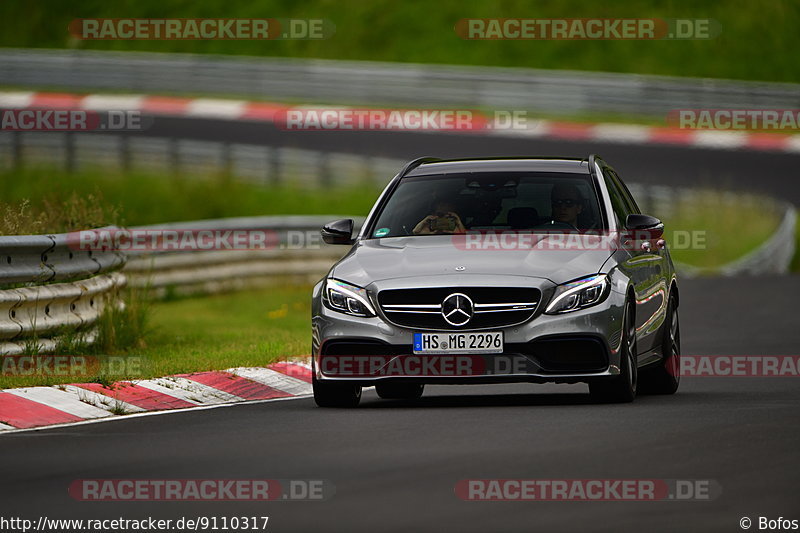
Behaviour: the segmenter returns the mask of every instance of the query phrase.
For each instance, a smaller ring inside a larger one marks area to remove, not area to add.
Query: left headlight
[[[546,314],[556,314],[565,313],[593,306],[602,302],[607,296],[609,292],[610,284],[607,278],[606,274],[598,274],[560,285],[557,287],[552,299],[545,311]]]
[[[364,317],[369,317],[377,315],[376,314],[365,289],[334,279],[327,279],[322,298],[324,305],[330,309],[340,312],[355,316]]]

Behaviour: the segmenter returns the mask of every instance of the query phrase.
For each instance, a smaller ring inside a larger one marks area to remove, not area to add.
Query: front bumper
[[[323,306],[316,289],[312,307],[312,350],[315,376],[317,380],[348,381],[367,386],[384,381],[400,381],[431,384],[505,383],[512,382],[552,382],[567,383],[586,382],[620,375],[619,349],[625,296],[612,290],[605,302],[593,307],[560,315],[545,315],[541,304],[531,319],[522,324],[490,329],[503,332],[504,350],[502,354],[466,355],[413,355],[412,335],[420,330],[398,326],[388,321],[379,309],[377,317],[360,318],[333,311]],[[542,289],[544,303],[548,302],[554,285],[542,280],[528,280],[531,285]],[[491,280],[494,284],[517,282],[524,278],[516,277],[512,280]]]

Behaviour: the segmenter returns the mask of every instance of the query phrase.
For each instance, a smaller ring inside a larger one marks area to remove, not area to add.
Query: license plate
[[[488,353],[503,353],[503,332],[457,332],[455,333],[413,333],[413,353],[418,354],[465,354]]]

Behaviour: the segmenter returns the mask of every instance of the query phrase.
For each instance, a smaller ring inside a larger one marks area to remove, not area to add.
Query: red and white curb
[[[791,134],[760,132],[681,129],[672,127],[646,126],[609,123],[586,123],[537,120],[534,127],[523,129],[491,128],[479,131],[492,135],[600,142],[665,145],[707,148],[800,152],[800,134]],[[274,122],[278,115],[296,107],[284,104],[207,98],[188,98],[142,95],[110,95],[96,94],[84,95],[64,93],[36,92],[0,92],[0,109],[53,108],[58,109],[111,110],[139,111],[149,115],[179,116],[233,120],[246,120]],[[333,109],[349,109],[345,106],[328,106]]]
[[[310,364],[292,361],[275,363],[265,367],[246,367],[178,375],[152,379],[116,382],[109,387],[96,383],[89,383],[7,389],[0,391],[0,434],[17,430],[75,423],[154,411],[179,410],[254,401],[274,400],[306,396],[312,393]]]

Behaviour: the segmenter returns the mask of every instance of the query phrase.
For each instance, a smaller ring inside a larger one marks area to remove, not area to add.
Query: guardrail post
[[[13,131],[11,135],[12,145],[12,168],[15,170],[20,170],[23,165],[23,152],[22,133],[18,131]]]
[[[270,147],[268,150],[268,156],[270,165],[270,169],[269,173],[270,177],[270,183],[274,185],[280,184],[282,180],[282,165],[280,149],[279,147]]]
[[[228,177],[232,176],[233,168],[232,148],[230,142],[223,142],[221,145],[221,174]]]
[[[330,165],[330,155],[326,152],[319,152],[317,164],[318,172],[318,178],[319,184],[323,186],[327,186],[331,184],[332,179]]]
[[[66,133],[64,142],[65,148],[65,171],[69,173],[73,173],[75,169],[75,149],[76,151],[74,133]]]
[[[120,166],[123,173],[128,174],[131,168],[131,157],[130,138],[127,134],[120,137],[119,146],[119,154]]]
[[[173,174],[177,176],[180,172],[180,164],[179,141],[177,137],[173,137],[169,139],[169,151],[170,169]]]

